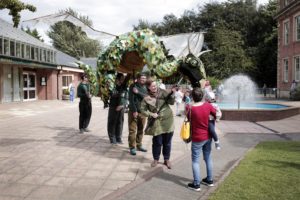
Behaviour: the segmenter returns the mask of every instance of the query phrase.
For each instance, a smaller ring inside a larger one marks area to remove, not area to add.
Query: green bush
[[[70,93],[68,89],[64,89],[63,92],[64,95],[70,95]]]
[[[212,88],[212,89],[216,89],[219,84],[220,84],[220,80],[214,77],[207,77],[207,78],[210,82],[210,84]]]
[[[298,85],[293,92],[292,90],[291,93],[291,99],[296,101],[300,100],[300,85]]]

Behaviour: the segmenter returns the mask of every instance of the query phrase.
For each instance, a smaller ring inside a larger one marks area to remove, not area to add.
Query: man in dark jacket
[[[127,86],[130,75],[127,75],[125,79],[125,77],[122,73],[118,73],[116,79],[116,85],[114,89],[110,94],[110,98],[108,115],[108,119],[107,128],[109,139],[111,144],[123,144],[122,137],[123,126],[124,118],[124,114],[125,106],[127,98]]]
[[[81,77],[81,82],[77,88],[77,95],[80,99],[79,106],[79,113],[80,111],[79,120],[79,129],[81,134],[85,132],[89,132],[89,130],[87,128],[89,124],[92,112],[91,97],[90,90],[90,86],[88,82],[88,76],[85,74],[84,73]]]
[[[145,85],[146,80],[147,78],[146,74],[142,73],[140,73],[137,77],[137,82],[133,83],[130,87],[129,90],[129,103],[128,122],[129,132],[128,141],[131,155],[136,155],[136,150],[144,152],[148,152],[147,151],[146,149],[142,147],[142,142],[144,126],[145,126],[146,118],[140,114],[140,110],[141,102],[146,95],[147,95],[147,91]]]

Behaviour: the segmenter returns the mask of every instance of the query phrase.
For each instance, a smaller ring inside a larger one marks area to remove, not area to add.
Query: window
[[[25,44],[21,44],[21,58],[25,58]]]
[[[72,75],[63,75],[62,78],[62,89],[63,91],[62,90],[63,94],[65,89],[69,90],[69,85],[72,83],[73,77]]]
[[[289,21],[285,22],[284,23],[284,45],[287,45],[289,42]]]
[[[41,58],[43,58],[42,53],[42,49],[39,49],[39,60],[42,61],[44,60]]]
[[[10,55],[9,44],[9,40],[6,38],[4,38],[4,55]]]
[[[284,59],[283,62],[283,80],[284,82],[288,82],[288,59]]]
[[[53,63],[54,63],[53,55],[53,51],[51,51],[50,54],[50,62]]]
[[[27,45],[25,47],[25,59],[30,59],[30,47],[31,46]]]
[[[3,39],[4,38],[0,37],[0,55],[3,54]]]
[[[53,62],[56,63],[56,52],[54,52],[54,55]]]
[[[298,56],[294,58],[294,69],[295,75],[294,79],[297,81],[299,81],[300,79],[300,56]]]
[[[65,87],[69,87],[69,85],[72,81],[73,78],[72,75],[63,75],[62,78],[62,86]]]
[[[10,41],[10,56],[15,56],[15,41],[11,40]]]
[[[16,42],[16,57],[21,57],[21,46],[20,42]]]
[[[44,62],[46,62],[46,50],[43,50],[43,56],[42,57]]]
[[[51,63],[50,62],[50,52],[51,51],[47,50],[47,62]]]
[[[30,49],[31,49],[31,60],[34,60],[35,54],[34,47],[32,45]]]
[[[34,60],[39,60],[38,57],[39,59],[39,54],[38,50],[39,50],[36,46],[34,49]]]
[[[296,41],[300,41],[300,15],[299,15],[295,17],[295,21],[296,25],[295,23],[295,27],[296,35],[295,33],[296,39]]]

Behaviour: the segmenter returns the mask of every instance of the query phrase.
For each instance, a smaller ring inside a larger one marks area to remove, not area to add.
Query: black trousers
[[[116,107],[110,107],[109,110],[108,115],[108,119],[107,128],[109,139],[111,143],[122,142],[122,135],[124,119],[124,108],[119,111],[116,111]]]
[[[171,144],[173,133],[174,132],[169,132],[171,133],[164,133],[160,135],[154,136],[153,135],[152,144],[152,149],[153,159],[158,161],[161,153],[161,148],[163,154],[164,160],[169,160],[170,156],[171,148]]]
[[[83,101],[81,100],[79,104],[79,113],[80,111],[79,120],[79,129],[84,129],[88,127],[90,120],[92,112],[92,108],[91,101]]]

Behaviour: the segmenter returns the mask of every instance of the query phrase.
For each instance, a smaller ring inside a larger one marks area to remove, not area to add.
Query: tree
[[[100,51],[100,45],[98,41],[96,40],[89,39],[84,31],[81,30],[81,27],[76,26],[72,23],[67,21],[61,21],[51,26],[48,35],[52,40],[53,42],[53,46],[58,49],[65,53],[77,58],[82,57],[96,57],[97,55]]]
[[[270,87],[276,87],[277,51],[277,24],[273,17],[274,17],[277,11],[277,0],[272,0],[265,6],[261,6],[257,9],[257,0],[230,0],[222,4],[208,4],[203,7],[199,16],[200,25],[204,25],[205,30],[209,33],[211,29],[221,24],[226,26],[228,30],[232,30],[240,32],[243,43],[242,47],[246,56],[250,59],[253,65],[247,72],[256,82],[257,84],[262,86],[265,82]],[[206,42],[213,42],[208,38],[206,37]]]
[[[20,12],[23,10],[28,10],[34,12],[36,11],[36,7],[30,4],[25,4],[22,2],[18,0],[1,0],[0,3],[0,9],[8,9],[10,10],[9,15],[11,15],[13,19],[14,25],[14,27],[18,27],[20,21],[21,15],[20,17]]]
[[[228,77],[231,75],[241,73],[248,73],[253,70],[253,64],[251,60],[247,55],[243,47],[244,46],[244,42],[240,33],[240,32],[232,30],[227,29],[227,27],[223,25],[219,25],[212,29],[210,31],[207,36],[211,42],[207,43],[212,52],[203,55],[202,59],[205,64],[206,70],[207,75],[215,77],[219,79],[223,79]]]
[[[44,42],[44,40],[42,38],[39,34],[37,30],[38,29],[32,29],[32,30],[28,27],[27,26],[25,30],[22,26],[22,28],[20,28],[28,34],[36,38],[42,42]]]
[[[137,26],[133,25],[133,30],[135,30],[148,29],[146,28],[153,30],[158,36],[159,34],[159,36],[164,34],[164,30],[162,26],[158,23],[154,23],[152,24],[145,20],[140,19],[138,24]]]
[[[90,20],[88,16],[81,15],[76,11],[71,8],[68,8],[64,10],[60,10],[59,13],[63,14],[64,13],[68,13],[76,18],[77,18],[82,21],[85,25],[92,27],[93,25],[93,23],[91,19]]]
[[[159,35],[165,35],[181,33],[205,31],[205,44],[213,51],[202,56],[209,76],[215,76],[218,78],[226,78],[236,73],[246,73],[260,85],[266,83],[268,87],[272,87],[276,85],[277,37],[277,24],[273,17],[277,11],[277,0],[270,0],[266,6],[261,6],[257,8],[257,0],[229,0],[222,3],[213,2],[198,7],[198,11],[185,11],[183,15],[178,18],[171,14],[165,16],[161,22],[154,25],[146,22],[142,25],[151,29]]]
[[[277,23],[274,17],[277,12],[277,0],[272,0],[267,5],[259,7],[258,13],[254,19],[253,17],[253,26],[248,28],[254,31],[251,32],[252,38],[252,46],[257,46],[253,50],[253,58],[255,58],[257,69],[253,76],[258,84],[262,86],[265,83],[269,87],[276,87],[277,69],[277,56],[278,40]]]

